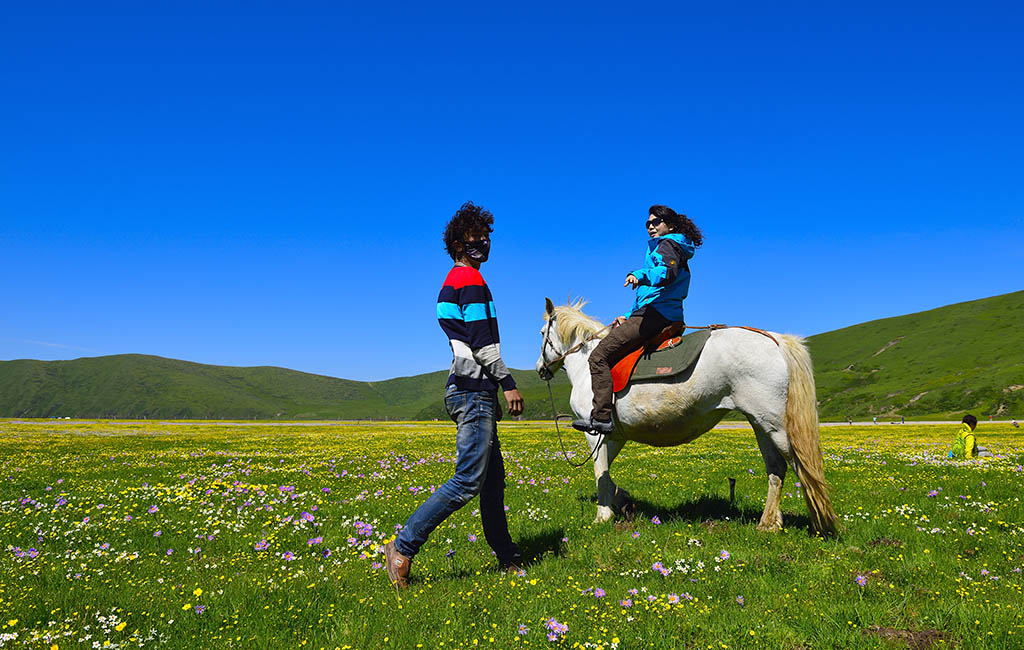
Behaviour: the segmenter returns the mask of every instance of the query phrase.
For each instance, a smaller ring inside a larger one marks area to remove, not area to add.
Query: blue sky
[[[851,4],[677,3],[662,4],[415,5],[153,3],[41,5],[6,11],[0,27],[0,142],[0,359],[62,359],[123,353],[143,353],[222,365],[273,365],[352,379],[375,380],[447,368],[451,356],[434,316],[436,296],[450,263],[439,240],[445,221],[465,199],[483,204],[497,217],[491,259],[482,269],[497,302],[505,360],[515,368],[533,367],[544,298],[586,297],[589,312],[606,321],[632,303],[622,278],[643,260],[647,206],[662,202],[690,215],[707,237],[693,260],[688,323],[728,322],[809,335],[871,320],[1024,289],[1024,116],[1022,10],[1018,4]]]

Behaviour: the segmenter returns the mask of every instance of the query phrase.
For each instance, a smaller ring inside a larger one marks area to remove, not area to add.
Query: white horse
[[[814,532],[829,536],[836,533],[836,520],[824,478],[814,383],[809,353],[799,337],[771,333],[773,338],[746,329],[730,328],[713,331],[693,369],[666,380],[634,381],[615,396],[615,432],[604,438],[596,434],[585,435],[594,458],[598,510],[595,523],[607,521],[630,500],[627,493],[617,488],[610,476],[609,466],[628,440],[654,446],[673,446],[690,442],[714,427],[731,409],[742,412],[751,424],[768,473],[768,492],[758,531],[779,531],[783,525],[779,502],[787,465],[791,464],[802,485]],[[557,307],[547,298],[542,348],[535,368],[543,378],[564,365],[572,385],[570,404],[577,417],[590,417],[593,396],[588,359],[602,337],[603,324],[581,312],[582,302]]]

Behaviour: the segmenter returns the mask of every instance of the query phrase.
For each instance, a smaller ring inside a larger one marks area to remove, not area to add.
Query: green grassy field
[[[474,500],[442,525],[414,561],[412,587],[400,595],[388,586],[378,550],[419,503],[454,471],[452,424],[312,426],[28,422],[0,421],[0,648],[416,648],[883,648],[894,647],[1019,648],[1024,634],[1021,611],[1024,523],[1021,429],[982,423],[977,435],[998,457],[979,461],[954,461],[945,457],[955,424],[822,428],[827,472],[844,531],[836,541],[809,537],[803,500],[791,473],[784,487],[785,531],[775,535],[755,532],[767,483],[750,430],[716,430],[688,446],[663,450],[627,444],[612,474],[638,500],[641,516],[631,523],[592,525],[595,492],[591,470],[568,468],[549,424],[501,424],[510,526],[528,559],[526,576],[502,574],[484,541]],[[729,477],[736,478],[736,502],[727,500]],[[582,440],[566,441],[579,452]]]

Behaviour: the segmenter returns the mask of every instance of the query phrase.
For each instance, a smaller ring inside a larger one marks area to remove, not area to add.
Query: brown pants
[[[647,308],[642,315],[633,315],[624,323],[610,330],[609,334],[601,341],[589,358],[593,393],[592,419],[610,422],[612,415],[613,380],[611,374],[611,367],[652,338],[671,323],[653,308]]]

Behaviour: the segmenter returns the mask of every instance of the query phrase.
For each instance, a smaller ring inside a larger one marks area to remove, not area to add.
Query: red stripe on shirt
[[[455,289],[459,289],[466,286],[485,286],[486,284],[478,270],[468,266],[455,266],[448,274],[444,282],[444,286],[450,286]]]

